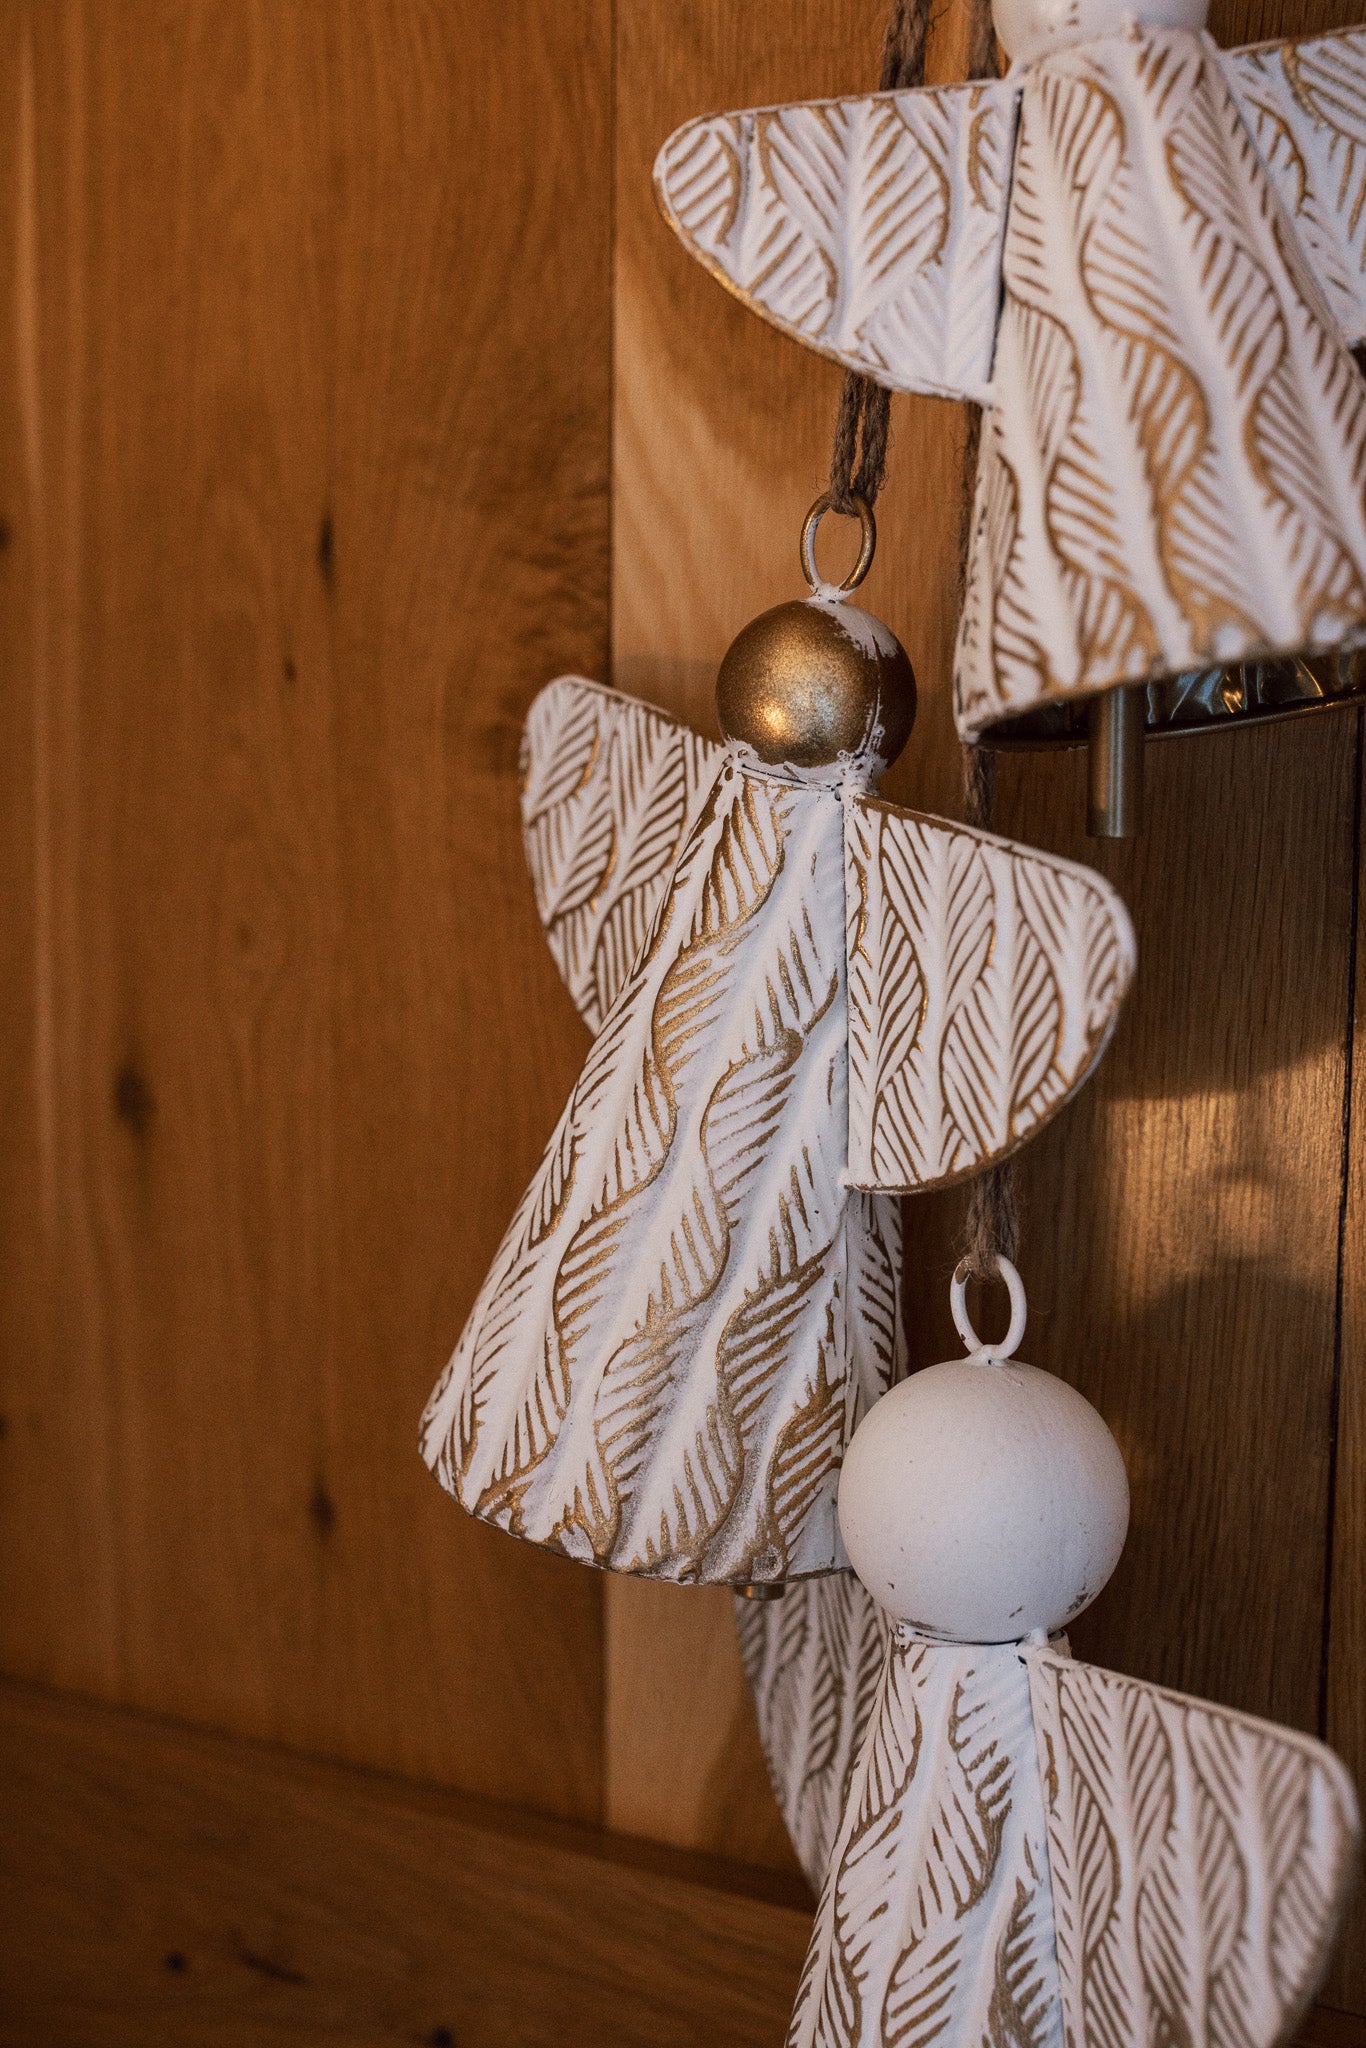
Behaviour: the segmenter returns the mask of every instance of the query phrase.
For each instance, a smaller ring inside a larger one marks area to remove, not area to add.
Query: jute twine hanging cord
[[[851,515],[855,496],[874,506],[885,479],[889,442],[890,392],[870,378],[846,371],[841,390],[829,479],[832,509]],[[970,1184],[961,1251],[969,1272],[988,1277],[996,1273],[998,1256],[1015,1259],[1019,1241],[1019,1211],[1013,1166],[1008,1162],[988,1169]],[[926,42],[930,19],[930,0],[894,0],[884,36],[879,91],[912,89],[924,83]],[[994,758],[978,748],[963,748],[965,811],[970,825],[990,828],[994,797]],[[1000,74],[997,46],[989,0],[971,0],[968,60],[968,79],[994,78]],[[980,407],[970,406],[965,438],[963,500],[960,528],[960,580],[965,551],[980,436]]]

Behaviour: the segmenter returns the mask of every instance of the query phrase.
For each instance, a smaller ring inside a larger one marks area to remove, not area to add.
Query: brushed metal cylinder
[[[1146,688],[1142,685],[1108,690],[1091,699],[1089,710],[1088,779],[1088,836],[1121,840],[1137,837],[1142,830]]]

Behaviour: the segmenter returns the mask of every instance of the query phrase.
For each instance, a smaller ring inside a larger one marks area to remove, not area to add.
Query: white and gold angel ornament
[[[971,1355],[912,1376],[874,1406],[851,1441],[839,1487],[839,1517],[854,1569],[887,1616],[888,1645],[835,1834],[788,2048],[1063,2048],[1271,2048],[1289,2038],[1325,1967],[1351,1880],[1360,1827],[1352,1784],[1338,1758],[1302,1734],[1072,1660],[1060,1631],[1098,1595],[1120,1557],[1129,1513],[1123,1459],[1100,1415],[1069,1385],[1012,1358],[1024,1329],[1024,1294],[1013,1266],[1001,1261],[1014,1313],[1002,1344],[981,1346],[964,1312],[961,1272],[954,1289],[954,1315]]]
[[[915,706],[911,665],[888,629],[847,600],[873,552],[871,513],[859,567],[839,590],[818,582],[811,552],[818,506],[802,537],[811,596],[752,621],[727,654],[717,683],[721,746],[624,695],[570,677],[549,685],[532,705],[524,748],[523,822],[537,899],[554,956],[595,1037],[581,1075],[423,1418],[423,1454],[441,1481],[474,1515],[587,1563],[676,1580],[768,1585],[845,1566],[835,1515],[835,1478],[852,1427],[901,1370],[899,1192],[951,1181],[1021,1145],[1079,1086],[1105,1046],[1133,968],[1132,928],[1114,891],[1086,868],[877,801],[870,785],[908,738]]]
[[[694,120],[664,144],[655,171],[662,209],[690,250],[753,308],[808,345],[894,389],[976,400],[985,407],[955,679],[957,725],[967,741],[1041,705],[1262,660],[1353,647],[1366,639],[1366,389],[1347,350],[1366,336],[1366,29],[1221,53],[1203,31],[1205,0],[994,0],[997,32],[1013,63],[1005,79],[761,109]]]

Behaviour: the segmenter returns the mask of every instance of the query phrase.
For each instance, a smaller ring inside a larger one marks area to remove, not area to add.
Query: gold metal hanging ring
[[[849,594],[863,582],[873,561],[876,545],[876,527],[872,508],[861,495],[851,493],[851,504],[861,526],[861,549],[855,568],[837,587],[842,594]],[[832,507],[831,495],[826,491],[815,501],[807,513],[801,530],[800,547],[801,566],[809,586],[814,591],[823,584],[815,563],[815,537],[820,521]]]

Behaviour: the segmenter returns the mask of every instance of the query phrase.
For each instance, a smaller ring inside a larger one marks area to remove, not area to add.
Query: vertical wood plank
[[[1366,1043],[1361,1032],[1366,1014],[1366,961],[1361,944],[1362,912],[1366,877],[1358,838],[1358,890],[1348,1159],[1341,1245],[1341,1318],[1338,1373],[1330,1590],[1326,1611],[1325,1736],[1344,1757],[1366,1799]],[[1331,2004],[1366,2015],[1366,1896],[1359,1882],[1325,1994]],[[1365,719],[1357,732],[1358,835],[1360,830]]]
[[[551,671],[603,665],[607,623],[610,136],[610,9],[361,0],[326,9],[68,0],[4,8],[7,178],[3,240],[18,307],[3,410],[6,718],[14,727],[5,889],[17,906],[4,1002],[5,1163],[0,1544],[21,1566],[0,1607],[0,1660],[10,1670],[559,1811],[596,1817],[601,1797],[601,1588],[594,1577],[478,1529],[436,1490],[416,1456],[417,1417],[582,1056],[583,1037],[545,954],[519,849],[515,759],[523,707]]]
[[[1026,1353],[1079,1385],[1111,1422],[1129,1466],[1133,1511],[1125,1555],[1105,1595],[1071,1632],[1079,1655],[1310,1730],[1317,1728],[1329,1486],[1338,1220],[1342,1171],[1343,1007],[1350,939],[1354,713],[1153,748],[1146,834],[1131,848],[1087,844],[1080,828],[1081,763],[1011,763],[999,792],[1001,828],[1091,861],[1114,879],[1136,916],[1140,969],[1125,1017],[1097,1080],[1021,1160],[1025,1276],[1033,1312]]]
[[[666,1585],[623,1577],[609,1579],[606,1616],[605,1823],[617,1831],[689,1848],[705,1841],[713,1853],[798,1874],[801,1869],[768,1786],[767,1770],[740,1661],[729,1590]]]
[[[71,827],[78,777],[79,610],[85,564],[79,447],[86,376],[84,278],[74,225],[83,220],[86,182],[86,52],[80,8],[64,4],[47,13],[16,5],[4,13],[1,247],[9,287],[3,298],[4,384],[0,407],[0,618],[6,673],[3,704],[4,843],[3,1106],[6,1147],[0,1174],[0,1460],[0,1523],[6,1567],[4,1608],[24,1634],[27,1658],[59,1679],[74,1679],[93,1663],[108,1669],[117,1655],[113,1521],[116,1447],[107,1407],[66,1361],[93,1357],[96,1337],[88,1217],[77,1191],[85,1134],[59,1117],[58,1101],[72,1092],[79,1063],[79,990],[66,968],[80,946],[76,837]],[[67,1245],[64,1274],[55,1253],[59,1238]]]

